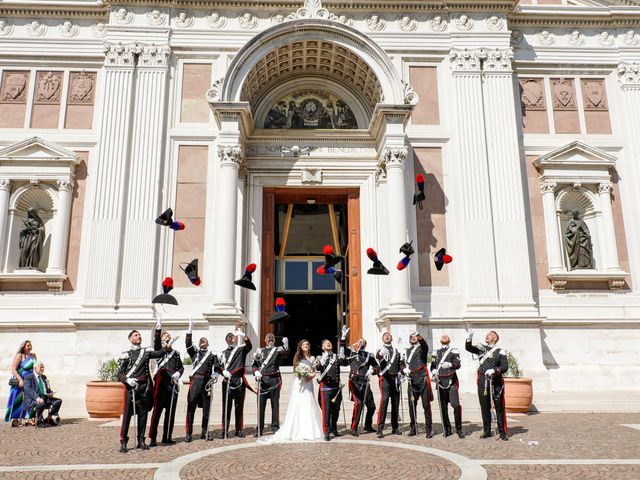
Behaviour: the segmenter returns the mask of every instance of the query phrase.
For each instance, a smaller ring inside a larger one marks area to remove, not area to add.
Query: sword
[[[210,424],[212,413],[213,389],[213,385],[217,382],[213,380],[212,376],[205,386],[205,390],[209,393],[210,398],[209,403],[209,414],[207,418],[206,436],[206,440],[210,440],[210,431],[209,433]],[[207,391],[207,387],[208,385],[209,386],[208,390]],[[211,383],[210,387],[209,382],[211,382]]]
[[[138,431],[137,433],[138,420],[136,408],[136,396],[135,392],[136,388],[134,387],[132,390],[133,406],[134,426],[134,430],[136,437],[136,441],[138,438]]]
[[[364,411],[366,404],[367,394],[370,388],[369,380],[365,380],[365,391],[363,399],[361,417],[360,426],[362,429],[362,423],[364,420]],[[368,408],[367,406],[367,410],[368,412]]]
[[[496,423],[497,433],[495,434],[499,435],[500,434],[499,427],[497,424],[497,412],[495,409],[495,401],[494,396],[493,381],[492,376],[489,380],[490,398],[491,412],[492,420],[492,424],[495,420]]]
[[[401,422],[403,425],[405,424],[404,419],[404,405],[402,399],[402,391],[401,382],[398,388],[397,384],[396,387],[399,392],[399,399],[401,407]],[[398,380],[398,379],[396,376],[396,384]]]
[[[345,432],[347,431],[347,427],[346,414],[344,398],[343,401],[341,403],[343,412],[343,416],[344,428]],[[341,384],[340,388],[340,392],[342,392],[342,389],[344,385]]]
[[[260,391],[261,381],[256,378],[257,384],[257,430],[258,438],[262,437],[261,436],[260,421],[260,405],[261,395]]]
[[[167,439],[168,440],[169,440],[172,432],[172,417],[174,402],[174,396],[176,392],[176,384],[171,380],[172,384],[172,388],[170,400],[169,416],[169,420],[168,424],[169,432],[163,432]],[[175,400],[176,400],[177,403],[177,397]]]
[[[441,420],[441,422],[443,430],[443,436],[446,436],[446,430],[444,422],[444,418],[443,409],[448,407],[442,403],[441,396],[439,378],[439,376],[436,372],[435,376],[437,395],[438,393],[438,402]]]
[[[414,402],[414,394],[412,382],[410,376],[407,376],[408,382],[408,388],[409,386],[408,392],[409,408],[412,409],[414,415],[415,429],[416,437],[418,433],[418,425],[419,425],[417,417],[417,402]]]
[[[227,379],[227,386],[225,396],[225,402],[223,410],[223,429],[222,438],[225,439],[229,436],[227,433],[229,428],[227,414],[229,407],[228,403],[229,399],[230,379]],[[223,384],[224,386],[224,379]]]

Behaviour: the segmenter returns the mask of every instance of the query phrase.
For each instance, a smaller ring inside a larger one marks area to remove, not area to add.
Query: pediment
[[[31,162],[36,163],[51,161],[52,162],[68,162],[76,165],[80,163],[80,159],[75,153],[52,142],[43,139],[39,137],[33,137],[3,148],[0,151],[0,163],[15,162],[27,163]]]
[[[537,158],[533,163],[534,166],[541,174],[544,169],[553,168],[610,168],[615,167],[616,159],[614,156],[602,150],[579,141],[575,141],[550,152]]]

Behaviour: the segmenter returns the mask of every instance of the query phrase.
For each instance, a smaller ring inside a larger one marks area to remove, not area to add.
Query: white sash
[[[172,350],[170,354],[166,354],[160,362],[156,363],[155,367],[151,376],[152,376],[153,379],[159,371],[169,360],[176,352],[175,350]]]
[[[490,358],[492,357],[494,352],[498,350],[499,347],[498,346],[494,346],[491,350],[487,352],[482,356],[482,360],[480,362],[479,368],[483,367],[485,362]]]
[[[406,361],[407,367],[410,368],[410,363],[412,359],[412,358],[416,351],[419,344],[417,344],[413,346],[411,351]]]
[[[395,349],[393,349],[393,355],[388,362],[386,367],[379,373],[380,378],[381,377],[389,370],[391,366],[394,362],[397,356],[398,351]]]
[[[126,373],[126,377],[129,378],[138,367],[146,351],[146,348],[140,348],[140,353],[137,358],[130,370]]]
[[[224,370],[228,370],[228,366],[230,365],[231,361],[235,356],[237,352],[239,349],[239,347],[235,346],[232,350],[228,357],[226,359],[223,364],[224,368]],[[223,353],[223,357],[224,359],[224,355]]]
[[[203,355],[201,359],[192,366],[192,371],[190,375],[189,374],[190,379],[198,370],[207,359],[208,357],[212,355],[212,351],[206,351],[208,352],[204,355]]]
[[[262,363],[258,370],[262,373],[262,371],[271,359],[276,351],[278,347],[275,347],[275,345],[269,353],[267,357]]]
[[[449,347],[444,353],[437,367],[438,373],[442,365],[445,361],[449,353],[451,352],[452,348],[453,347]]]
[[[333,365],[335,363],[336,355],[334,354],[330,360],[326,367],[317,378],[317,382],[320,383],[324,377],[326,375]]]

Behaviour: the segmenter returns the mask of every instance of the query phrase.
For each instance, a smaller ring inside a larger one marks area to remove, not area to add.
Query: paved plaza
[[[464,422],[465,438],[436,436],[431,439],[424,438],[424,427],[419,437],[388,435],[378,440],[374,434],[364,434],[357,438],[346,435],[330,441],[274,445],[256,444],[252,429],[247,429],[247,439],[184,442],[183,426],[176,426],[176,445],[156,447],[148,451],[132,450],[126,454],[118,453],[118,427],[112,422],[94,422],[82,419],[66,419],[59,427],[40,430],[30,427],[12,429],[4,424],[0,430],[0,479],[152,479],[156,480],[245,479],[297,479],[320,475],[324,478],[413,478],[446,480],[471,479],[561,480],[570,479],[640,479],[640,413],[589,414],[544,413],[532,415],[509,415],[509,443],[494,439],[480,439],[481,430],[479,424]],[[440,433],[440,426],[436,423],[435,430]]]

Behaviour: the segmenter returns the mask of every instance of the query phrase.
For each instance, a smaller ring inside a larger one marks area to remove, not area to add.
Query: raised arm
[[[480,355],[482,352],[478,347],[473,345],[471,340],[473,339],[469,338],[465,341],[465,350],[473,354]]]
[[[421,347],[421,353],[420,353],[422,361],[426,364],[428,360],[428,354],[429,348],[427,343],[421,335],[418,335],[417,338],[419,343]]]
[[[193,319],[190,317],[188,330],[185,337],[185,346],[188,354],[193,362],[197,354],[197,349],[193,346],[192,339]]]

